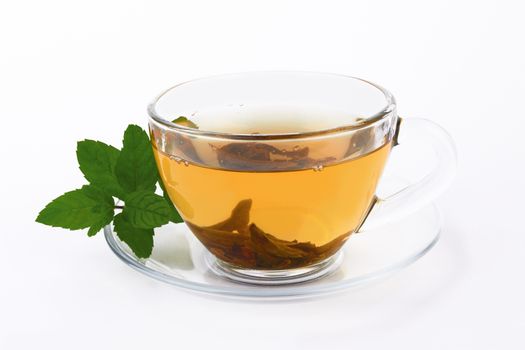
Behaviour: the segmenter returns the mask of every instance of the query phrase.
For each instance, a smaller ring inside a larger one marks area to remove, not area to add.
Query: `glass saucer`
[[[368,282],[382,278],[411,264],[427,253],[435,245],[439,238],[441,223],[439,211],[433,204],[408,217],[379,229],[355,234],[350,237],[341,251],[336,268],[328,275],[303,283],[273,286],[252,285],[233,281],[216,273],[210,263],[207,251],[184,224],[169,224],[155,230],[154,247],[151,257],[147,259],[140,259],[134,256],[130,249],[114,234],[110,225],[106,226],[104,231],[107,242],[115,254],[129,266],[149,277],[189,290],[225,296],[256,298],[293,298],[313,296],[342,290],[363,285]]]

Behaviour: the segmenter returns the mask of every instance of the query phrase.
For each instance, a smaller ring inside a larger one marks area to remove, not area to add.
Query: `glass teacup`
[[[380,225],[412,212],[435,198],[451,179],[455,168],[455,151],[449,136],[437,125],[422,119],[400,119],[397,115],[394,97],[382,87],[360,79],[334,74],[295,72],[255,72],[219,76],[182,83],[165,91],[149,106],[151,138],[161,179],[173,203],[189,228],[210,253],[210,262],[216,271],[235,280],[264,284],[292,283],[318,277],[334,269],[341,248],[352,234],[362,230],[366,220],[367,226]],[[389,198],[380,199],[374,194],[391,150],[406,133],[423,134],[436,151],[438,163],[434,170],[420,181],[401,190]]]

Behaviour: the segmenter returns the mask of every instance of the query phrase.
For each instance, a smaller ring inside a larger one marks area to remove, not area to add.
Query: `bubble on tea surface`
[[[324,168],[324,166],[320,164],[318,164],[314,166],[313,169],[315,172],[319,172],[323,170]]]
[[[189,166],[189,162],[185,160],[184,159],[183,163],[186,167]]]

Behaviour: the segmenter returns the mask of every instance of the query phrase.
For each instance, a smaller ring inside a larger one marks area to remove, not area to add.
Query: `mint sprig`
[[[64,194],[51,201],[37,216],[36,221],[42,224],[74,230],[89,228],[87,236],[93,236],[113,221],[115,231],[120,239],[128,245],[137,257],[146,258],[152,254],[154,229],[170,222],[182,222],[182,218],[171,202],[159,177],[149,137],[143,129],[136,125],[129,125],[124,134],[122,150],[99,141],[84,140],[77,143],[77,157],[80,169],[90,184]],[[156,195],[157,183],[160,185],[163,195]],[[124,202],[124,206],[116,205],[114,197]],[[122,209],[122,212],[115,215],[115,209]]]

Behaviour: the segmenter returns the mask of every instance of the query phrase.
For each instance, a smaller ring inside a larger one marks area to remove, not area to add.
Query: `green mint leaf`
[[[95,235],[103,229],[106,225],[110,224],[113,219],[113,212],[112,215],[108,218],[103,219],[98,222],[93,224],[89,229],[87,233],[88,236],[91,237]]]
[[[91,225],[91,226],[87,233],[89,237],[96,235],[104,226],[108,225],[112,221],[114,214],[114,201],[112,197],[93,185],[89,186],[84,186],[83,190],[86,196],[90,198],[99,202],[103,202],[112,210],[105,211],[105,215],[101,216],[100,220]]]
[[[85,140],[77,142],[77,157],[80,169],[89,182],[104,190],[109,194],[122,199],[124,195],[124,191],[120,185],[115,174],[115,168],[120,151],[112,146],[106,144],[102,142],[91,140]]]
[[[163,183],[161,179],[160,178],[158,182],[163,192],[163,197],[168,204],[171,210],[170,217],[170,221],[174,223],[178,223],[183,222],[183,220],[181,216],[173,204]]]
[[[113,208],[114,204],[114,202],[113,198],[104,191],[95,185],[91,184],[92,185],[86,185],[81,188],[82,192],[89,198],[96,201],[102,202]]]
[[[51,226],[76,230],[98,225],[102,223],[109,223],[113,217],[114,213],[114,205],[113,198],[94,186],[90,185],[86,185],[79,189],[68,192],[50,202],[39,214],[35,221]]]
[[[179,117],[171,121],[173,122],[173,123],[187,127],[192,128],[198,129],[199,127],[193,122],[187,118],[183,116],[179,116]]]
[[[121,241],[125,242],[131,249],[136,256],[140,258],[146,258],[150,256],[153,248],[153,237],[154,233],[153,229],[146,229],[136,228],[127,221],[123,213],[118,213],[114,219],[114,230]]]
[[[146,132],[137,125],[129,125],[124,134],[123,143],[123,147],[117,160],[115,171],[119,182],[123,189],[128,193],[143,190],[154,191],[158,176],[158,174],[150,140]]]
[[[146,191],[138,191],[129,194],[126,199],[124,208],[122,212],[127,221],[135,227],[145,229],[153,228],[161,226],[169,222],[172,214],[171,209],[164,198],[152,192]]]

